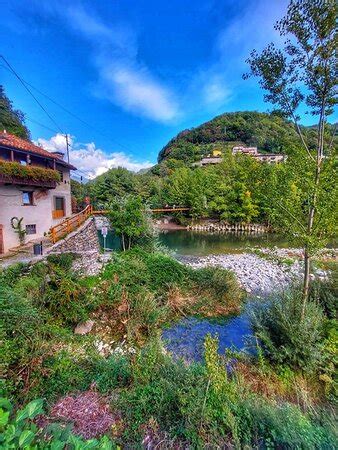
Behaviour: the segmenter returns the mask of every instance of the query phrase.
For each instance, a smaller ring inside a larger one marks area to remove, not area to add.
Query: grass
[[[324,328],[315,340],[316,354],[322,352],[319,368],[309,363],[307,372],[295,365],[287,363],[286,356],[305,355],[301,349],[292,355],[294,339],[287,340],[289,346],[281,361],[270,358],[263,346],[256,359],[236,356],[237,364],[232,353],[220,357],[217,352],[218,341],[208,337],[205,343],[205,362],[188,365],[174,360],[164,352],[159,336],[164,325],[187,315],[212,316],[221,319],[240,310],[243,295],[232,273],[218,268],[195,270],[182,265],[162,252],[150,253],[137,247],[129,252],[115,254],[100,276],[75,277],[71,270],[72,254],[53,257],[32,267],[18,265],[0,273],[0,301],[3,314],[2,341],[2,360],[6,377],[2,391],[18,405],[39,397],[47,398],[49,405],[69,394],[96,392],[110,403],[111,414],[122,419],[118,429],[109,434],[111,448],[141,448],[146,443],[151,448],[263,448],[335,448],[337,443],[331,411],[335,400],[334,377],[336,346],[334,319],[325,314],[334,314],[335,304],[326,290],[320,289],[313,300],[327,306],[323,316]],[[97,339],[108,342],[126,340],[126,345],[135,347],[135,353],[113,354],[105,358],[97,351]],[[73,335],[74,324],[89,317],[95,320],[93,334],[82,336]],[[33,437],[42,447],[45,436],[32,427]],[[283,312],[270,318],[285,323]],[[291,326],[302,345],[301,332]],[[99,441],[90,448],[109,448],[100,446]]]

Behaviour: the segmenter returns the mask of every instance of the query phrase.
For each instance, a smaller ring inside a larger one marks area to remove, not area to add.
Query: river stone
[[[75,334],[83,335],[88,334],[91,330],[94,324],[94,321],[92,320],[88,320],[85,322],[81,323],[77,325],[74,331]]]

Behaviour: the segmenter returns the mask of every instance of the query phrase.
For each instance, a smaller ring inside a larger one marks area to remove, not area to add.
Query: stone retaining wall
[[[202,223],[204,224],[188,225],[186,229],[196,231],[221,232],[236,232],[257,233],[265,233],[271,231],[269,228],[264,225],[258,224],[238,224],[216,223]]]
[[[80,253],[90,251],[95,251],[99,252],[100,246],[96,227],[94,218],[90,218],[76,230],[71,233],[48,249],[48,253],[58,253],[69,252]]]

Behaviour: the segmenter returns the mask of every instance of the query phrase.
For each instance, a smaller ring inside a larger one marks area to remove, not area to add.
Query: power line
[[[6,64],[10,70],[20,82],[29,93],[36,102],[49,118],[60,131],[63,135],[64,134],[61,128],[41,103],[32,92],[21,77],[18,74],[2,54],[0,56]]]
[[[40,126],[41,126],[41,127],[53,132],[53,133],[57,133],[59,132],[47,126],[42,124],[34,119],[33,119],[25,114],[25,119],[27,119],[27,120]]]
[[[118,146],[124,149],[128,152],[130,152],[130,149],[129,149],[124,145],[116,141],[111,139],[111,137],[97,128],[93,125],[84,120],[76,114],[71,111],[67,108],[62,105],[57,101],[52,98],[30,83],[25,80],[21,78],[21,82],[33,89],[41,95],[43,96],[60,108],[71,116],[73,117],[88,127],[92,129],[101,135],[102,135],[108,138],[113,144]],[[15,73],[7,67],[1,64],[0,65],[1,67],[13,73]],[[1,55],[0,56],[5,60]]]

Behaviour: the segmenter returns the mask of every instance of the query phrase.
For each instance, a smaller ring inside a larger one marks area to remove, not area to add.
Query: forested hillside
[[[166,145],[160,152],[158,158],[158,162],[169,159],[182,160],[188,162],[192,162],[209,153],[214,148],[222,150],[231,148],[236,144],[244,144],[248,146],[256,146],[261,152],[276,152],[285,153],[299,143],[298,137],[292,123],[287,120],[278,112],[266,113],[262,113],[254,111],[225,113],[195,128],[181,132]],[[312,142],[312,135],[311,128],[305,129],[304,127],[311,146]]]

